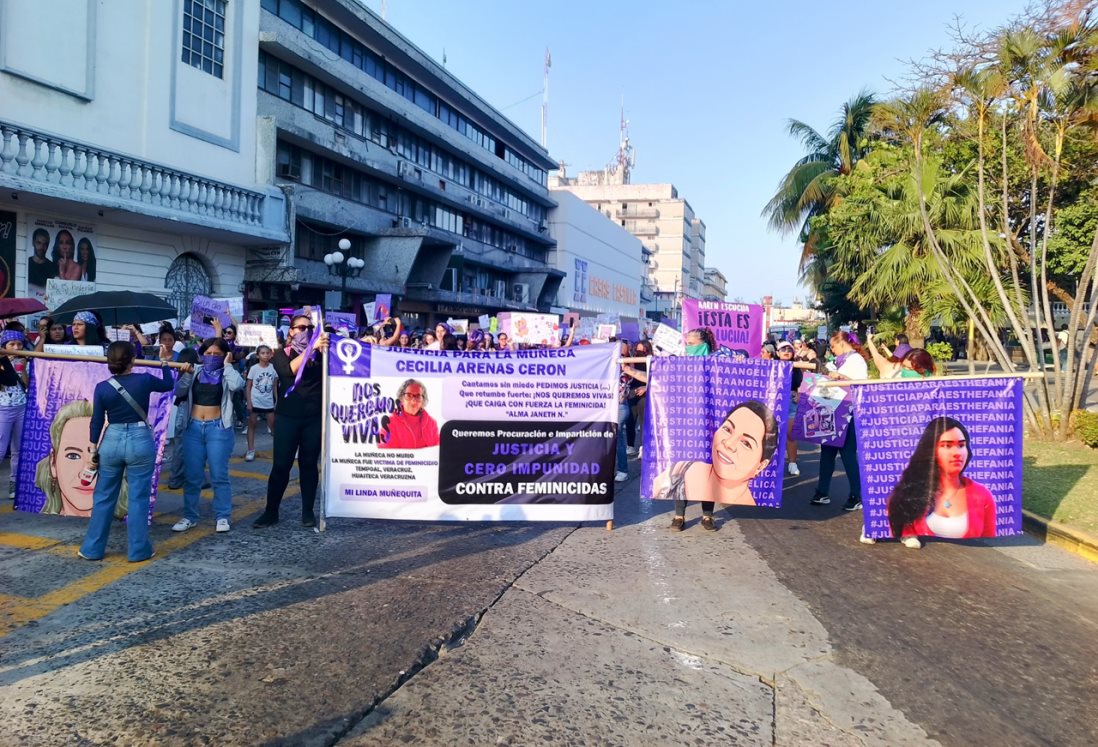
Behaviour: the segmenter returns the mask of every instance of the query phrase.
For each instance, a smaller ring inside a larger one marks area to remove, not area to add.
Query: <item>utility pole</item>
[[[548,151],[547,135],[548,121],[549,95],[549,71],[551,67],[551,56],[549,48],[546,46],[544,61],[543,98],[541,112],[541,146]]]

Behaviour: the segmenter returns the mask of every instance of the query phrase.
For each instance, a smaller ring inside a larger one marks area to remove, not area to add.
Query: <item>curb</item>
[[[1080,556],[1092,562],[1098,563],[1098,538],[1079,530],[1073,529],[1054,521],[1047,519],[1027,510],[1023,509],[1023,526],[1024,530],[1049,544],[1055,545]]]

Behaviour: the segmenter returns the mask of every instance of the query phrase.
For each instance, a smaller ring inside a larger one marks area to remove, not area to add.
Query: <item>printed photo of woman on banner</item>
[[[769,507],[780,507],[786,427],[792,367],[787,362],[753,360],[740,362],[724,357],[653,358],[649,381],[645,439],[641,491],[644,498]]]
[[[820,385],[828,380],[827,376],[811,373],[805,373],[799,391],[799,403],[794,416],[791,437],[795,440],[831,446],[842,446],[853,415],[851,393],[845,387]]]
[[[855,423],[859,439],[859,464],[863,475],[865,535],[872,539],[926,537],[954,539],[985,538],[1014,535],[1022,531],[1021,498],[1022,440],[1022,380],[985,379],[949,381],[911,381],[855,388]]]
[[[88,480],[84,474],[91,463],[90,427],[92,416],[92,403],[96,386],[112,376],[105,363],[38,358],[31,363],[21,451],[16,480],[15,510],[65,516],[90,516],[98,474]],[[155,501],[161,457],[171,402],[171,393],[153,394],[148,411],[157,452],[150,496],[150,518]],[[114,516],[121,519],[126,515],[128,502],[127,490],[124,482]]]

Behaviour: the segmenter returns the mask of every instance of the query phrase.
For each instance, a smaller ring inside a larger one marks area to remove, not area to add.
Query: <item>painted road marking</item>
[[[38,597],[28,598],[0,594],[0,639],[27,623],[43,618],[63,606],[71,604],[145,567],[214,533],[214,524],[199,526],[161,541],[156,545],[157,555],[149,562],[129,563],[123,554],[108,555],[104,560],[95,562],[97,570],[60,588]],[[88,563],[77,558],[76,553],[78,546],[26,535],[0,533],[0,545],[32,550],[44,550],[51,553],[63,553],[75,562]],[[265,498],[245,502],[234,507],[234,520],[259,511],[265,506]],[[300,491],[287,491],[285,498],[297,497]],[[44,543],[36,547],[28,547],[36,542]]]

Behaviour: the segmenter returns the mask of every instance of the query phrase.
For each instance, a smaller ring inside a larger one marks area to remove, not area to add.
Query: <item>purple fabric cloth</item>
[[[293,334],[290,338],[288,347],[294,352],[300,355],[304,353],[310,342],[311,336],[308,331],[301,331]]]
[[[224,372],[224,366],[225,360],[223,356],[217,355],[203,355],[202,362],[199,371],[199,382],[205,384],[211,384],[216,385],[221,384]]]
[[[901,343],[894,348],[892,354],[896,359],[901,360],[914,348],[906,343]]]

